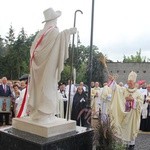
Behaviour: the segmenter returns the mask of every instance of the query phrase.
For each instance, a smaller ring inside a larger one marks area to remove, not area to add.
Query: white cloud
[[[149,51],[150,45],[147,43],[150,43],[149,38],[150,40],[150,19],[150,11],[149,7],[150,1],[148,0],[95,0],[94,24],[93,43],[94,45],[98,46],[101,51],[108,55],[108,57],[114,61],[118,60],[122,60],[124,54],[129,55],[136,50],[142,49],[143,54],[149,54],[148,49]],[[23,26],[27,34],[31,34],[42,28],[43,26],[42,22],[44,18],[43,11],[49,7],[52,7],[56,10],[62,10],[62,15],[58,21],[58,25],[61,30],[68,28],[73,27],[74,18],[74,14],[75,10],[80,9],[83,11],[83,15],[77,12],[76,25],[79,31],[82,44],[86,45],[90,45],[91,17],[92,0],[28,0],[24,1],[16,0],[6,0],[1,2],[0,9],[0,35],[5,36],[8,31],[11,23],[17,34]]]

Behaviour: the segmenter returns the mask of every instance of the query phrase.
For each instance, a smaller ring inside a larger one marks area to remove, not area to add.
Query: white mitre
[[[136,82],[137,74],[133,71],[131,71],[128,76],[128,81],[131,80],[135,82]]]

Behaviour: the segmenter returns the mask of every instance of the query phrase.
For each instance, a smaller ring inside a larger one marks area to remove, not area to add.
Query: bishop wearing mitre
[[[131,71],[128,76],[127,84],[128,86],[126,89],[125,87],[123,93],[122,90],[120,86],[115,83],[115,81],[111,82],[113,83],[112,98],[110,111],[111,123],[115,130],[115,135],[126,143],[127,143],[128,147],[130,148],[134,148],[135,144],[135,140],[138,134],[139,130],[141,113],[142,105],[142,96],[135,86],[137,75],[134,71]]]

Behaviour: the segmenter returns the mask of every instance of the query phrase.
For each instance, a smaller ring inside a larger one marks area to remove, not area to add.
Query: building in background
[[[150,62],[140,63],[129,63],[113,62],[109,62],[111,63],[107,63],[107,66],[110,74],[117,74],[118,76],[117,80],[118,84],[120,82],[126,83],[126,81],[128,74],[132,71],[136,72],[137,74],[137,81],[140,80],[146,80],[147,83],[150,83]],[[105,74],[107,74],[105,70],[104,73]],[[106,76],[107,78],[107,75]]]

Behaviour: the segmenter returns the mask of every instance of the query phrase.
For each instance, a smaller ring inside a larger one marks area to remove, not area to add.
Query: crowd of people
[[[127,81],[127,83],[123,84],[123,82],[121,82],[117,83],[117,80],[115,76],[109,76],[109,81],[105,83],[104,83],[103,87],[99,87],[98,83],[95,84],[95,87],[92,88],[92,98],[93,96],[92,105],[93,113],[92,117],[94,118],[98,118],[98,114],[101,113],[101,119],[102,121],[106,121],[107,117],[110,117],[111,123],[115,130],[115,135],[120,139],[126,144],[128,149],[134,149],[135,144],[135,140],[138,134],[139,130],[146,131],[150,132],[150,95],[149,97],[150,85],[144,80],[136,81],[137,75],[136,73],[132,71],[129,75]]]
[[[26,81],[10,81],[10,80],[8,81],[6,77],[2,77],[2,79],[0,79],[0,102],[1,106],[0,111],[0,126],[5,125],[11,125],[12,121],[12,118],[16,117],[19,111],[20,111],[20,107],[22,104],[22,100],[24,96],[24,91],[26,88]],[[2,107],[4,107],[3,99],[5,99],[5,105],[6,109],[2,109]]]
[[[92,113],[92,118],[98,118],[101,112],[103,122],[109,115],[110,119],[113,115],[113,120],[115,123],[115,125],[118,129],[118,133],[120,130],[122,135],[117,136],[125,141],[128,141],[129,146],[133,146],[134,148],[135,143],[135,139],[137,134],[139,130],[146,131],[150,132],[150,84],[143,80],[136,82],[136,73],[132,72],[132,74],[128,78],[127,83],[123,84],[122,82],[118,83],[113,76],[110,76],[108,81],[102,85],[98,82],[91,82],[91,104],[90,102]],[[58,117],[65,118],[69,117],[69,119],[76,120],[76,125],[86,127],[88,124],[86,114],[87,116],[87,112],[80,113],[85,109],[86,109],[89,103],[88,104],[87,85],[86,87],[82,81],[78,84],[73,84],[72,81],[68,80],[68,83],[58,83],[58,88],[57,107],[56,116]],[[0,81],[0,98],[6,97],[10,97],[10,110],[5,109],[9,106],[5,106],[9,104],[6,100],[1,99],[0,120],[0,125],[10,125],[13,117],[23,117],[28,116],[30,112],[29,113],[26,106],[22,107],[23,102],[27,87],[27,81],[23,80],[24,81],[8,81],[6,77],[2,77]],[[68,103],[68,99],[70,99],[70,103]],[[68,95],[70,91],[70,96]],[[20,116],[18,114],[21,112]]]
[[[148,84],[143,80],[136,82],[137,74],[133,71],[128,75],[127,83],[123,84],[123,82],[117,83],[116,77],[112,75],[109,75],[109,79],[102,85],[97,81],[95,82],[91,82],[91,90],[90,101],[87,92],[88,90],[82,81],[78,84],[74,84],[70,79],[67,84],[63,83],[57,83],[60,79],[63,68],[64,60],[68,59],[68,48],[70,35],[75,34],[77,30],[76,28],[72,28],[59,32],[57,25],[57,18],[61,16],[61,11],[55,11],[51,7],[44,11],[45,23],[44,27],[37,35],[31,47],[30,72],[30,81],[28,85],[28,80],[16,81],[8,81],[6,77],[2,77],[0,80],[0,126],[7,125],[11,125],[13,117],[25,117],[30,116],[32,120],[41,119],[41,117],[49,118],[51,116],[75,120],[77,125],[80,126],[88,127],[89,123],[89,113],[92,119],[100,118],[104,123],[109,116],[111,120],[111,124],[115,127],[115,136],[127,143],[129,149],[134,149],[135,141],[139,130],[146,131],[150,131],[150,84]]]

